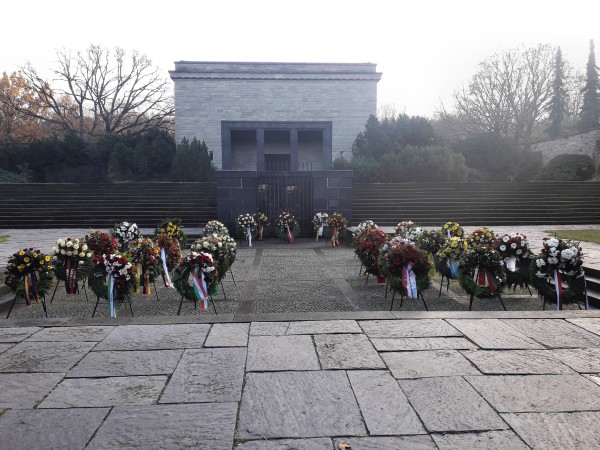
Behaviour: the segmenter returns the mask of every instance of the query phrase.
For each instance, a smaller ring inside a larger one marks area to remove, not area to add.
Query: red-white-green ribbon
[[[167,288],[174,288],[174,287],[170,278],[169,273],[167,266],[166,256],[165,254],[165,250],[162,246],[160,251],[164,274],[165,276],[165,283]]]
[[[406,295],[410,298],[417,298],[418,293],[417,292],[417,288],[416,279],[415,275],[413,271],[413,264],[414,263],[410,262],[404,266],[402,272],[402,282]]]
[[[206,310],[209,306],[208,299],[208,289],[205,280],[204,274],[200,267],[196,266],[194,271],[192,271],[194,292],[198,301],[201,301],[200,305],[202,310]]]

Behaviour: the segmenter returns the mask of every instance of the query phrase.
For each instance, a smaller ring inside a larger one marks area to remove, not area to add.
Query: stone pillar
[[[298,171],[298,129],[294,127],[290,131],[290,170],[293,172]]]
[[[257,160],[256,169],[260,172],[265,171],[265,156],[264,150],[265,152],[264,143],[265,145],[264,136],[264,128],[260,127],[256,129],[257,152]]]

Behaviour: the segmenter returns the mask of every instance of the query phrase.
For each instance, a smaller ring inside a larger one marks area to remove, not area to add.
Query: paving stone
[[[6,450],[17,450],[28,449],[32,450],[65,449],[82,449],[100,425],[108,412],[109,408],[75,408],[73,409],[49,410],[12,410],[0,415],[0,423],[1,449]]]
[[[305,335],[299,335],[297,336],[251,336],[249,340],[248,353],[246,368],[247,372],[256,371],[275,371],[298,370],[319,370],[320,368],[312,337]]]
[[[432,437],[440,450],[461,450],[465,449],[474,450],[503,450],[507,449],[514,450],[528,450],[529,448],[514,432],[508,430],[504,431],[492,431],[476,433],[444,434],[433,434]]]
[[[291,279],[300,280],[317,280],[323,278],[324,268],[320,265],[316,259],[305,261],[303,256],[301,265],[297,263],[298,260],[289,260],[289,259],[281,261],[277,258],[275,263],[269,263],[268,260],[264,260],[259,275],[260,279],[279,281]],[[295,262],[294,264],[290,264],[291,261]]]
[[[315,335],[314,339],[322,369],[369,369],[386,368],[384,363],[366,336],[357,334],[337,334],[333,335]]]
[[[422,434],[426,433],[418,417],[395,380],[388,371],[367,370],[349,371],[348,376],[370,435],[391,435]]]
[[[600,374],[596,374],[592,375],[590,374],[588,375],[584,375],[584,376],[592,381],[597,384],[600,385]]]
[[[269,299],[273,300],[278,299],[301,300],[315,308],[321,306],[328,300],[343,298],[343,294],[337,286],[330,279],[324,278],[322,273],[320,277],[314,280],[298,280],[293,275],[287,279],[276,282],[259,282],[256,292],[255,299]],[[262,312],[287,312],[291,310],[285,309],[281,311],[277,309],[270,309]],[[335,311],[338,309],[324,309],[327,311]],[[305,307],[304,312],[312,310]],[[346,311],[350,309],[346,306],[347,308],[341,309]]]
[[[43,328],[37,327],[11,327],[9,328],[0,328],[0,343],[20,342]]]
[[[315,437],[348,435],[352,436],[365,435],[366,431],[356,400],[345,372],[341,371],[297,372],[248,373],[241,403],[237,431],[237,439],[266,438]]]
[[[64,373],[18,373],[16,374],[0,374],[0,408],[23,409],[32,409],[64,378]]]
[[[81,359],[86,354],[94,347],[95,343],[89,342],[78,343],[70,342],[21,342],[0,355],[0,372],[56,372],[65,373]]]
[[[432,337],[455,336],[462,336],[462,334],[443,320],[439,319],[423,319],[419,320],[384,320],[364,321],[358,322],[366,334],[371,338],[376,337],[392,338],[399,337]]]
[[[535,449],[600,449],[600,412],[572,412],[570,413],[532,413],[502,414],[502,416],[509,424],[523,439],[529,445]]]
[[[600,410],[600,387],[584,377],[578,374],[574,375],[533,375],[525,376],[517,375],[495,376],[474,376],[464,377],[498,412],[552,412],[596,410]]]
[[[568,347],[572,348],[585,347],[600,347],[600,336],[596,335],[566,321],[554,319],[506,319],[505,322],[529,337],[548,347],[555,348],[561,348]]]
[[[484,349],[543,349],[544,347],[534,341],[505,323],[497,319],[456,319],[447,321],[463,333],[480,347]]]
[[[600,372],[600,348],[574,348],[570,349],[556,349],[552,350],[552,355],[576,371],[583,373]]]
[[[394,377],[398,379],[463,375],[478,375],[481,373],[469,361],[456,350],[433,350],[431,351],[397,352],[390,352],[382,353],[381,356],[391,371]]]
[[[473,431],[498,430],[508,428],[501,418],[475,390],[461,377],[443,377],[439,378],[427,378],[415,380],[398,380],[399,384],[426,427],[431,432],[456,431]]]
[[[178,350],[129,351],[112,351],[90,352],[66,375],[71,378],[92,377],[150,375],[171,375],[174,371],[183,353],[182,349]]]
[[[345,333],[363,333],[355,320],[326,320],[324,321],[311,321],[291,322],[287,331],[286,334],[290,335],[301,334],[322,334]]]
[[[0,353],[2,353],[11,348],[16,344],[11,343],[7,343],[5,344],[0,344]]]
[[[83,326],[81,327],[59,327],[45,328],[26,339],[28,341],[42,341],[50,342],[54,341],[75,342],[87,342],[85,341],[97,342],[101,341],[116,327],[106,326]]]
[[[206,347],[243,347],[247,346],[250,323],[234,323],[232,324],[214,324],[211,329],[204,345]]]
[[[460,350],[477,349],[475,345],[463,337],[442,337],[440,338],[372,338],[371,342],[378,351],[388,352],[386,351],[406,351],[429,350]]]
[[[347,443],[351,445],[352,450],[388,450],[433,450],[437,448],[429,436],[420,436],[415,436],[374,437],[358,437],[338,438],[334,439],[334,447],[336,450],[340,448],[339,445],[343,443]]]
[[[250,336],[271,335],[285,335],[289,326],[290,322],[252,322],[250,328]]]
[[[214,404],[171,405],[125,406],[115,407],[98,431],[87,449],[105,450],[126,448],[155,449],[164,449],[185,448],[219,450],[232,450],[237,407],[237,403],[216,403]]]
[[[547,350],[480,350],[478,351],[464,351],[462,354],[478,367],[484,374],[519,374],[523,375],[530,374],[574,374],[573,370],[554,357],[554,352]]]
[[[330,438],[310,438],[306,439],[291,439],[269,440],[263,440],[249,441],[235,447],[236,450],[333,450],[334,448]]]
[[[86,378],[76,378],[66,379],[57,386],[39,406],[39,408],[99,407],[131,404],[138,405],[156,403],[159,396],[167,380],[167,376],[134,376],[130,377],[115,377],[94,379]]]
[[[120,326],[111,333],[100,343],[96,346],[94,350],[140,350],[163,349],[196,348],[201,348],[203,344],[210,327],[210,325],[204,324],[182,324],[180,325],[134,325]]]
[[[600,318],[573,318],[571,319],[567,319],[567,321],[575,325],[593,333],[600,336]]]
[[[211,349],[194,349],[186,350],[160,399],[160,403],[214,402],[240,401],[244,374],[244,364],[246,357],[246,348],[213,348]]]

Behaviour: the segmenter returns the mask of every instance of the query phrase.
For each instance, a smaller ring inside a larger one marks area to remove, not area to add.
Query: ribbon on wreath
[[[556,268],[553,275],[555,287],[557,304],[557,310],[561,310],[563,309],[562,288],[562,280],[560,272]]]
[[[73,295],[75,294],[76,280],[76,266],[75,262],[72,258],[68,257],[66,260],[66,266],[65,281],[68,294]]]
[[[249,226],[247,226],[246,231],[246,235],[248,242],[248,246],[251,247],[252,247],[252,238],[251,227]]]
[[[339,245],[338,244],[338,240],[339,236],[338,227],[334,226],[332,230],[332,236],[331,241],[333,246]]]
[[[506,267],[508,271],[515,272],[516,270],[516,257],[514,256],[509,256],[506,262]]]
[[[582,271],[581,275],[583,278],[584,285],[585,299],[585,310],[589,310],[589,301],[587,291],[587,285],[585,275]]]
[[[449,257],[448,259],[447,257],[447,264],[452,278],[455,278],[458,272],[458,263],[457,259]]]
[[[286,224],[286,227],[288,239],[290,244],[295,244],[295,239],[291,230],[290,229],[289,224]]]
[[[321,237],[323,236],[324,226],[323,224],[320,224],[318,231],[318,236]]]
[[[167,266],[166,258],[165,254],[165,250],[162,246],[160,251],[163,268],[165,279],[165,284],[167,288],[174,288],[174,287],[170,278],[169,273]]]
[[[115,302],[114,295],[116,289],[114,276],[110,274],[108,282],[108,297],[109,303],[108,301],[109,313],[110,317],[117,317],[117,306]]]
[[[492,274],[485,268],[480,266],[476,274],[476,283],[481,286],[486,287],[493,293],[497,291],[497,288],[493,280]]]
[[[263,224],[261,223],[260,222],[258,227],[259,235],[259,240],[262,240],[263,238]]]
[[[413,269],[414,263],[410,262],[403,267],[402,272],[402,284],[407,297],[412,298],[418,298],[416,279]]]
[[[140,263],[136,263],[134,271],[135,287],[135,293],[140,293],[141,291],[141,281],[142,271]]]
[[[198,301],[201,301],[200,306],[202,310],[206,310],[209,306],[208,299],[208,290],[204,275],[204,273],[198,265],[192,272],[193,280],[193,284],[195,295]]]
[[[152,295],[151,294],[150,281],[149,272],[145,266],[143,266],[142,269],[142,273],[141,277],[143,281],[143,293],[148,296]]]
[[[25,296],[26,305],[29,306],[31,305],[31,301],[34,297],[36,303],[39,303],[39,296],[37,286],[37,281],[35,272],[25,276],[24,280]]]

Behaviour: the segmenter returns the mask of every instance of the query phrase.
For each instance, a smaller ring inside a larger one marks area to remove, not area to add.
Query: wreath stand
[[[47,309],[45,299],[45,294],[39,292],[38,296],[41,301],[45,315],[46,319],[48,317]],[[19,296],[23,297],[23,295],[18,293],[16,293],[14,298],[9,309],[6,319],[8,319],[17,300]]]
[[[450,280],[453,279],[449,275],[441,273],[441,277],[439,293],[438,297],[441,297],[442,290],[443,286],[444,278],[446,278],[447,282],[446,287],[447,293],[449,289]]]
[[[50,304],[52,304],[57,290],[60,283],[62,281],[64,282],[66,287],[66,281],[64,280],[58,280],[50,300]],[[84,292],[86,300],[86,303],[89,299],[87,294],[87,290],[85,286],[85,282],[83,282],[82,285]],[[79,285],[79,280],[77,280],[76,283],[75,290],[75,294],[80,294]]]
[[[131,300],[130,296],[126,296],[125,295],[126,299],[124,298],[121,300],[117,300],[116,304],[122,304],[129,303],[129,305],[132,317],[134,316]],[[97,295],[97,300],[93,310],[92,317],[94,317],[101,297]]]
[[[213,299],[211,295],[208,296],[210,302],[212,302],[215,315],[218,315],[216,307],[216,303]],[[182,306],[184,301],[184,297],[185,296],[181,295],[180,305],[179,306],[177,315],[179,316],[181,311]],[[194,310],[197,310],[197,305],[199,300],[195,299],[187,302],[193,302],[194,304]]]
[[[487,297],[490,298],[497,297],[500,301],[505,312],[507,310],[503,301],[500,294],[498,293],[491,297]],[[471,294],[470,295],[470,300],[469,311],[473,310],[472,309],[473,300],[475,296],[475,294],[473,293]]]
[[[420,290],[417,295],[417,299],[418,301],[419,296],[422,300],[426,311],[429,311],[428,307],[426,303],[422,292]],[[392,289],[392,297],[390,307],[390,312],[391,310],[392,312],[395,299],[395,295],[396,291]],[[403,304],[403,300],[405,296],[401,293],[400,302],[400,308],[402,308]],[[386,299],[387,297],[387,287],[386,289]]]

